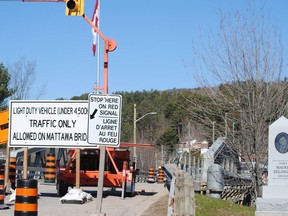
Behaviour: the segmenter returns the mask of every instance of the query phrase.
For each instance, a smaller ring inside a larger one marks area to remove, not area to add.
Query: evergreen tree
[[[0,63],[0,110],[8,109],[7,108],[7,101],[6,99],[11,96],[14,92],[14,90],[10,88],[9,89],[10,76],[8,70],[3,64],[4,63]]]
[[[177,145],[179,142],[179,137],[177,131],[172,128],[167,128],[164,132],[159,138],[156,143],[157,146],[159,147],[163,146],[164,149],[167,154],[170,155],[173,153],[176,147],[176,143]]]

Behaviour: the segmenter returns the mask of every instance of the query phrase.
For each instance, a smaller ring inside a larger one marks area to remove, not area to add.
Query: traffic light
[[[82,16],[84,13],[84,0],[66,0],[66,15],[69,16]]]

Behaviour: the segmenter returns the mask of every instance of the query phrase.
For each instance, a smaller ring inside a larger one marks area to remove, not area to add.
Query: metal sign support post
[[[103,90],[103,94],[108,94],[108,52],[111,52],[115,50],[117,46],[116,42],[112,39],[107,39],[104,35],[93,23],[84,13],[83,17],[88,23],[99,35],[103,40],[104,42],[104,76],[103,87],[98,86],[94,87],[94,90]],[[101,214],[102,202],[103,195],[104,175],[105,158],[106,154],[106,147],[102,145],[103,146],[100,146],[99,170],[99,174],[97,191],[96,210],[96,214],[98,215],[102,215],[104,214]]]

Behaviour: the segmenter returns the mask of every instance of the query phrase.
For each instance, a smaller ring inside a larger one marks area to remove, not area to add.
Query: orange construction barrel
[[[15,189],[16,177],[16,164],[17,158],[13,157],[10,157],[9,172],[9,181],[11,184],[11,188],[14,189]]]
[[[0,211],[1,209],[5,209],[9,208],[8,206],[4,204],[5,195],[4,188],[4,180],[5,180],[4,176],[5,170],[5,166],[1,164],[0,165]]]
[[[148,177],[147,182],[150,183],[154,183],[155,181],[155,175],[154,168],[149,168],[148,175]]]
[[[161,168],[159,168],[158,175],[158,183],[164,183],[164,170]]]
[[[38,181],[33,179],[18,179],[17,182],[15,205],[14,216],[37,216],[38,214]]]
[[[56,175],[55,157],[55,154],[47,154],[46,165],[45,173],[44,178],[45,178],[45,182],[50,183],[55,183]]]

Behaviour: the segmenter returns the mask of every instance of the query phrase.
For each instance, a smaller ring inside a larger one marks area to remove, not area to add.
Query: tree
[[[7,109],[7,103],[6,99],[10,97],[13,93],[15,91],[11,88],[9,88],[10,76],[8,72],[8,70],[1,62],[0,67],[0,110]]]
[[[89,94],[87,93],[85,93],[79,96],[75,96],[70,99],[71,100],[88,100],[88,98]]]
[[[168,156],[171,156],[175,149],[177,144],[179,143],[179,138],[178,134],[176,130],[172,128],[167,128],[164,132],[159,138],[156,143],[157,146],[164,149]]]
[[[267,163],[268,141],[268,129],[269,125],[281,116],[287,114],[287,97],[285,96],[288,86],[286,81],[283,81],[283,67],[284,63],[283,48],[280,35],[276,30],[270,28],[269,23],[265,17],[263,8],[258,10],[249,6],[241,13],[238,11],[228,14],[220,13],[220,28],[217,36],[213,36],[213,40],[210,40],[207,46],[203,45],[198,51],[196,48],[194,54],[200,62],[198,69],[204,65],[207,71],[207,77],[213,78],[214,84],[203,76],[196,77],[198,84],[203,87],[199,90],[206,100],[201,103],[191,99],[191,114],[196,118],[201,121],[205,130],[212,133],[212,125],[215,121],[217,136],[226,136],[226,143],[246,162],[251,174],[254,196],[256,197],[261,195],[262,177],[264,167]]]
[[[30,99],[31,97],[31,91],[36,79],[36,63],[34,62],[27,61],[23,56],[21,59],[16,62],[12,65],[9,66],[9,70],[11,78],[10,85],[15,91],[12,96],[12,99]],[[37,93],[34,97],[37,99],[45,93],[45,85],[42,85]]]

